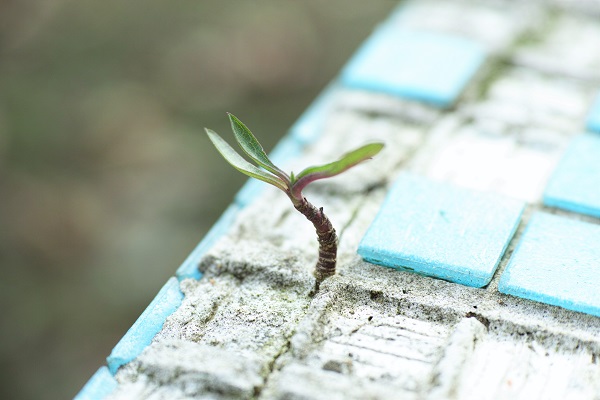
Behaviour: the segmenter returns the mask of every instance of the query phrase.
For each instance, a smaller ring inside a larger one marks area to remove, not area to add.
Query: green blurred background
[[[223,211],[245,179],[221,160],[202,132],[205,125],[227,136],[230,132],[225,111],[235,112],[254,132],[270,150],[381,19],[396,5],[396,1],[332,0],[323,1],[143,0],[7,0],[0,2],[0,230],[1,369],[0,399],[46,399],[71,398],[103,362],[108,353]]]

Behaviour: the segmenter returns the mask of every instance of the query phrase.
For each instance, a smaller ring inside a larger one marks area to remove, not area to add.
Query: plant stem
[[[335,274],[337,252],[338,238],[331,222],[323,212],[323,208],[317,208],[303,197],[301,202],[293,201],[295,208],[301,213],[314,225],[318,237],[319,247],[319,257],[313,273],[316,279],[316,286],[317,290],[323,280]]]

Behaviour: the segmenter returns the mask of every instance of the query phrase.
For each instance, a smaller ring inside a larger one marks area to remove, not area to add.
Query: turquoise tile
[[[413,100],[425,102],[441,108],[449,107],[454,103],[485,60],[485,50],[477,43],[468,39],[440,33],[406,30],[389,23],[380,26],[352,58],[341,74],[341,83],[347,87],[382,92]]]
[[[600,133],[600,93],[596,98],[595,102],[592,107],[588,115],[587,122],[587,129],[590,131]]]
[[[519,223],[524,206],[523,202],[490,193],[478,192],[408,174],[402,174],[389,193],[381,209],[359,245],[358,252],[365,260],[388,267],[417,272],[421,274],[474,287],[483,287],[489,283],[505,250]]]
[[[155,335],[161,330],[166,318],[174,312],[180,305],[183,299],[183,295],[180,290],[179,286],[179,282],[175,277],[171,277],[161,289],[157,295],[150,304],[123,337],[113,349],[107,360],[108,367],[111,373],[115,374],[119,368],[136,358],[151,342]]]
[[[265,189],[269,186],[268,184],[258,180],[251,178],[249,178],[244,184],[241,189],[237,192],[234,199],[234,203],[240,206],[240,207],[244,207],[252,203],[256,198],[262,194]],[[273,188],[273,190],[279,190],[274,188]]]
[[[198,265],[201,259],[204,255],[229,229],[234,222],[240,208],[235,205],[230,205],[221,216],[218,221],[214,224],[208,232],[197,246],[177,270],[176,275],[179,280],[185,279],[187,278],[200,279],[202,275],[198,269]]]
[[[288,165],[289,165],[291,160],[301,155],[304,148],[304,144],[300,142],[297,138],[290,135],[285,135],[276,145],[269,154],[269,157],[274,164],[285,170]]]
[[[274,164],[285,170],[290,160],[300,156],[305,146],[301,142],[291,135],[288,135],[281,139],[269,154],[269,157]],[[280,190],[264,182],[252,178],[247,180],[238,193],[235,195],[234,202],[241,207],[245,207],[254,201],[257,197],[261,195],[266,188],[270,188],[272,190]]]
[[[499,282],[499,292],[562,307],[572,310],[600,316],[600,225],[588,223],[546,213],[541,212],[534,214],[525,231],[521,240]]]
[[[290,135],[303,144],[306,145],[313,143],[321,136],[327,116],[330,114],[333,107],[334,99],[339,85],[334,82],[325,88],[294,124],[290,130]]]
[[[589,133],[577,136],[573,139],[550,179],[544,193],[544,205],[555,207],[600,218],[600,134]]]
[[[94,374],[74,398],[74,400],[100,400],[104,399],[109,395],[117,388],[118,384],[117,382],[106,366],[103,366]]]

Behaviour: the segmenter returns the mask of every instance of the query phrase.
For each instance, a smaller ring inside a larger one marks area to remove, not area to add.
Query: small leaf
[[[235,168],[246,175],[260,180],[275,186],[284,191],[287,192],[287,186],[285,182],[279,178],[268,173],[251,164],[241,156],[224,140],[214,131],[205,128],[210,140],[225,159],[228,162]]]
[[[337,175],[366,160],[376,155],[384,147],[384,143],[371,143],[350,152],[344,155],[338,160],[328,164],[306,168],[295,177],[295,182],[292,188],[292,192],[295,197],[300,197],[300,193],[306,185],[316,180],[327,178]]]
[[[254,161],[268,171],[278,176],[287,182],[289,182],[289,178],[286,173],[273,164],[271,160],[269,159],[262,146],[248,128],[236,117],[232,114],[228,113],[231,124],[236,140],[247,155]]]

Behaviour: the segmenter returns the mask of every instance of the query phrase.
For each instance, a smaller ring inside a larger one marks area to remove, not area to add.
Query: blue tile
[[[131,361],[135,358],[149,345],[156,334],[161,330],[166,318],[174,312],[180,305],[183,299],[183,295],[179,288],[179,282],[175,277],[171,277],[161,289],[157,295],[128,331],[113,349],[107,360],[108,367],[111,373],[115,374],[120,367]]]
[[[269,154],[269,158],[271,159],[274,164],[278,166],[284,170],[286,170],[289,165],[291,160],[298,157],[302,154],[304,148],[304,144],[291,135],[287,135],[281,139]]]
[[[593,315],[600,316],[600,238],[600,226],[563,217],[540,212],[534,214],[523,235],[521,240],[500,280],[499,291],[505,293]]]
[[[230,205],[221,216],[219,219],[211,228],[201,241],[191,253],[177,270],[176,275],[179,280],[185,279],[187,278],[200,279],[202,275],[198,269],[198,265],[201,259],[204,255],[229,229],[235,220],[239,210],[239,207],[235,205]]]
[[[588,115],[587,122],[587,129],[590,131],[600,133],[600,93],[596,99]]]
[[[252,178],[248,178],[242,187],[235,196],[234,200],[235,204],[239,205],[240,207],[244,207],[252,203],[257,197],[261,195],[264,190],[269,186],[268,184]],[[279,190],[274,188],[273,188],[273,190]]]
[[[341,82],[347,87],[383,92],[409,99],[421,101],[443,108],[449,107],[453,104],[485,60],[485,53],[481,45],[471,40],[446,34],[422,31],[405,30],[388,23],[378,28],[359,50],[342,71]]]
[[[330,114],[333,105],[336,92],[338,85],[334,82],[327,87],[305,111],[301,116],[294,124],[290,130],[290,135],[301,143],[305,145],[313,143],[321,136],[325,123],[327,115]]]
[[[555,207],[600,218],[600,135],[591,133],[577,136],[573,139],[550,179],[544,193],[544,205]]]
[[[269,157],[274,164],[285,170],[290,160],[301,155],[304,147],[303,144],[291,135],[289,135],[282,138],[269,154]],[[251,178],[245,183],[236,195],[234,200],[237,205],[244,207],[253,202],[257,197],[261,195],[266,188],[269,187],[273,190],[280,190],[264,182]]]
[[[381,209],[359,245],[358,252],[365,260],[388,267],[406,270],[470,286],[481,287],[489,283],[505,250],[519,223],[524,206],[523,202],[493,194],[473,191],[407,174],[402,174],[389,193]]]
[[[105,398],[113,392],[117,387],[119,385],[106,366],[103,366],[96,372],[84,386],[79,393],[75,396],[74,400],[101,400]]]

